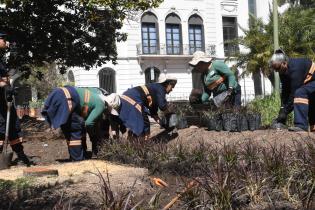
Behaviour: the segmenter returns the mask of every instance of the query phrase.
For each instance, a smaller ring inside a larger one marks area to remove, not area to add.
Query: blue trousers
[[[303,129],[307,132],[310,124],[310,131],[315,131],[315,81],[312,81],[302,86],[295,91],[294,100],[294,125]]]
[[[70,159],[74,161],[77,161],[84,160],[84,150],[85,144],[84,140],[85,134],[84,124],[84,120],[78,113],[74,112],[72,112],[69,117],[67,122],[65,124],[61,125],[61,129],[67,141],[69,154],[70,154]]]

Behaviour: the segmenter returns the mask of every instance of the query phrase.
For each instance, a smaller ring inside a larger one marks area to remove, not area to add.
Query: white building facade
[[[194,52],[198,50],[204,51],[217,59],[224,59],[229,56],[233,56],[236,52],[246,50],[227,42],[243,34],[241,28],[248,28],[249,12],[267,21],[268,16],[270,0],[166,0],[157,8],[151,9],[142,13],[137,17],[132,20],[127,20],[121,31],[128,33],[128,37],[127,42],[117,43],[118,57],[116,65],[108,64],[87,71],[79,68],[74,68],[69,72],[69,77],[74,78],[76,86],[102,87],[110,92],[116,92],[120,94],[129,88],[148,83],[155,82],[160,74],[169,74],[178,78],[178,82],[176,86],[169,96],[169,100],[187,100],[192,88],[197,88],[201,86],[199,76],[192,73],[188,63],[191,59]],[[239,83],[242,88],[242,99],[244,103],[254,98],[255,96],[254,80],[252,75],[249,75],[244,78],[239,78]],[[271,85],[268,79],[261,75],[255,76],[262,89],[260,94],[269,94],[271,91]],[[230,66],[234,63],[229,61],[228,65]]]

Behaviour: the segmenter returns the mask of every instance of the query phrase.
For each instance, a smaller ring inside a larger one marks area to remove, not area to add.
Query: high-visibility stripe
[[[294,103],[307,104],[308,105],[309,104],[309,100],[304,98],[294,98]]]
[[[90,100],[90,91],[86,89],[84,95],[84,104],[82,108],[82,116],[85,117],[87,116],[88,112],[88,104]]]
[[[17,138],[19,139],[11,140],[10,143],[11,146],[14,145],[18,144],[23,142],[22,138]]]
[[[304,79],[304,84],[310,81],[315,71],[315,63],[313,62],[311,66],[311,68],[310,68],[305,80]]]
[[[142,89],[146,95],[146,96],[148,103],[149,106],[152,106],[153,100],[152,101],[152,96],[151,96],[149,91],[147,87],[145,86],[141,86]]]
[[[219,77],[221,78],[209,84],[207,87],[211,90],[215,89],[216,87],[224,81],[224,77]]]
[[[72,111],[72,106],[73,108],[71,95],[67,88],[62,87],[61,89],[62,89],[67,99],[67,100],[69,111]]]
[[[69,147],[76,146],[81,146],[82,145],[82,141],[80,140],[69,140],[71,141],[67,141],[67,143]]]
[[[135,106],[136,109],[140,112],[142,112],[142,110],[141,106],[137,103],[131,98],[125,95],[123,95],[120,97],[132,105]]]

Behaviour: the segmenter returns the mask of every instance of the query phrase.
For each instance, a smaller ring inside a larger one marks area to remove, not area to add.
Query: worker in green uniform
[[[241,86],[237,83],[236,78],[234,74],[226,64],[222,61],[214,60],[209,56],[207,56],[203,51],[198,51],[193,54],[193,59],[188,64],[194,68],[192,70],[202,74],[203,92],[201,98],[202,103],[206,103],[210,101],[211,93],[214,97],[228,90],[229,96],[226,104],[231,105],[229,106],[237,107],[241,106]]]
[[[64,86],[66,87],[56,88],[51,92],[46,100],[42,114],[53,129],[61,128],[61,129],[64,134],[67,141],[70,159],[74,161],[79,161],[86,158],[85,153],[86,146],[84,140],[85,131],[87,131],[90,137],[95,135],[96,131],[95,127],[98,121],[106,109],[111,109],[108,104],[107,97],[99,93],[98,89],[88,88],[81,88],[70,86]],[[119,103],[119,95],[113,98]],[[114,109],[112,109],[112,113],[114,113]],[[93,139],[92,141],[92,148],[93,146]]]

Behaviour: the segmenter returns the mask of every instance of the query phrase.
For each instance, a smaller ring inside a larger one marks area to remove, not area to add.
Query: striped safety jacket
[[[293,110],[294,96],[296,90],[302,86],[307,83],[315,80],[315,74],[314,76],[315,67],[315,63],[312,63],[311,59],[301,58],[290,58],[288,62],[288,68],[285,74],[280,74],[281,86],[281,105],[285,110],[286,114],[288,114]]]

